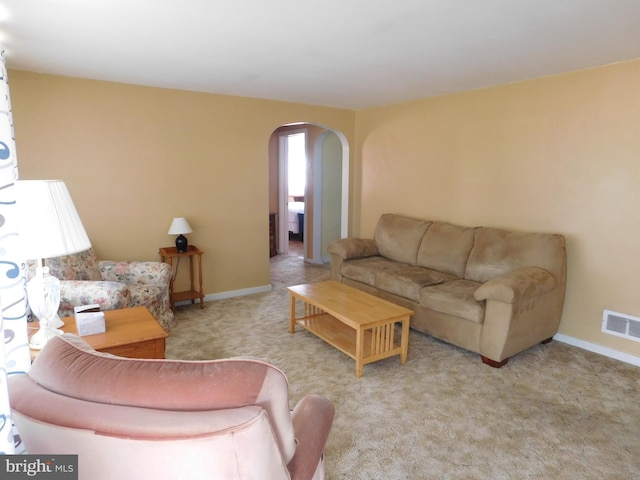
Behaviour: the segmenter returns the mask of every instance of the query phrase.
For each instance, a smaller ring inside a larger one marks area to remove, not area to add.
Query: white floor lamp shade
[[[48,267],[43,267],[43,259],[73,254],[89,249],[91,244],[65,184],[59,180],[25,180],[16,182],[16,204],[18,216],[18,225],[19,241],[23,259],[37,259],[36,274],[27,284],[27,292],[30,308],[40,322],[40,330],[30,338],[30,348],[42,348],[51,337],[59,333],[55,324],[60,301],[60,281],[49,274]]]

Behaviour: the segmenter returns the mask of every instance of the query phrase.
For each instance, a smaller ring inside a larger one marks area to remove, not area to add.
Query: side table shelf
[[[170,283],[170,305],[172,310],[174,309],[176,302],[186,301],[191,300],[191,303],[195,303],[196,298],[200,300],[200,308],[204,308],[204,299],[202,273],[202,256],[203,252],[193,245],[189,245],[186,252],[182,253],[178,252],[176,247],[164,247],[159,249],[159,253],[162,261],[169,264],[172,269],[172,275]],[[174,292],[174,281],[179,263],[179,259],[186,256],[189,260],[190,278],[190,285],[189,290],[177,292]],[[196,289],[195,279],[194,257],[197,257],[198,279],[198,284]],[[174,258],[178,259],[174,272]]]

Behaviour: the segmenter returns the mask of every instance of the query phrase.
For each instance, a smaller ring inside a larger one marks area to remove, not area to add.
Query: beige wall
[[[158,247],[173,245],[174,237],[166,234],[174,216],[186,216],[194,230],[187,238],[203,250],[205,294],[212,294],[269,285],[268,224],[269,200],[269,139],[274,130],[284,124],[303,121],[324,125],[342,132],[352,141],[355,115],[352,111],[298,104],[143,87],[38,74],[13,70],[9,74],[20,179],[60,178],[66,182],[96,251],[101,258],[118,260],[125,259],[158,260]]]
[[[319,124],[343,132],[352,147],[350,230],[355,236],[369,236],[381,212],[395,212],[467,225],[485,225],[529,231],[560,232],[567,236],[569,276],[561,334],[639,357],[640,344],[599,333],[603,308],[640,316],[638,288],[640,217],[640,60],[505,86],[356,112],[288,103],[167,90],[9,71],[20,178],[60,178],[66,181],[100,257],[116,259],[157,259],[157,247],[173,244],[166,232],[173,216],[186,215],[195,230],[188,238],[205,251],[205,293],[215,293],[268,285],[269,138],[275,129],[284,124],[301,121]]]
[[[567,295],[560,333],[635,356],[640,355],[640,343],[600,333],[603,308],[640,316],[639,272],[640,256],[640,60],[520,83],[363,111],[357,112],[357,118],[353,231],[356,236],[370,236],[381,212],[395,212],[471,226],[482,225],[530,231],[563,233],[568,240],[568,272]]]

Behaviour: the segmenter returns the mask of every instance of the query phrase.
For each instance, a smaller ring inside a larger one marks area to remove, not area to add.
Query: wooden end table
[[[178,252],[177,247],[164,247],[159,249],[159,253],[162,261],[169,264],[172,269],[172,276],[170,282],[170,306],[173,311],[176,302],[186,301],[191,300],[191,304],[195,303],[195,299],[200,299],[200,308],[204,308],[204,299],[202,273],[202,256],[203,252],[194,245],[188,245],[186,252]],[[174,291],[174,280],[177,273],[177,264],[175,273],[173,266],[173,259],[177,257],[178,261],[183,257],[189,258],[190,278],[190,286],[189,290],[177,292]],[[197,257],[198,275],[198,288],[196,289],[194,281],[194,257]]]
[[[313,283],[287,287],[290,294],[290,333],[295,333],[295,326],[299,325],[355,360],[356,364],[356,377],[361,377],[364,365],[396,355],[400,355],[401,364],[406,364],[408,353],[410,317],[415,313],[411,310],[335,281]],[[304,302],[304,315],[298,318],[296,314],[296,299]],[[398,343],[395,334],[395,328],[397,323],[401,324],[401,337]]]
[[[136,307],[116,310],[105,311],[106,330],[104,333],[82,336],[84,340],[96,350],[120,356],[132,358],[146,358],[165,359],[165,339],[168,335],[145,306]],[[62,318],[65,325],[60,329],[66,333],[78,334],[74,316]],[[39,327],[38,322],[29,322],[29,334],[35,333]],[[37,355],[39,350],[31,350],[32,361]]]

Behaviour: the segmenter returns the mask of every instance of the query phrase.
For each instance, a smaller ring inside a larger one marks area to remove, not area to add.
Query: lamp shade
[[[175,234],[179,235],[182,234],[192,233],[192,229],[189,224],[185,217],[178,217],[173,219],[168,234]]]
[[[38,259],[51,258],[80,252],[90,248],[91,244],[66,186],[64,182],[59,180],[23,180],[16,182],[16,200],[19,240],[22,254],[24,259]]]

